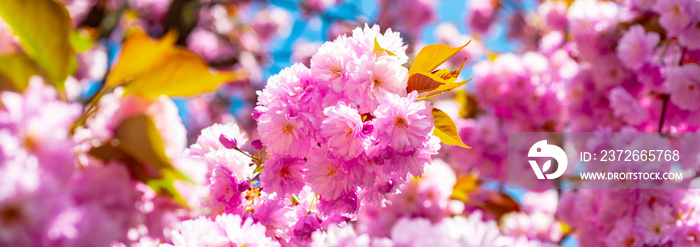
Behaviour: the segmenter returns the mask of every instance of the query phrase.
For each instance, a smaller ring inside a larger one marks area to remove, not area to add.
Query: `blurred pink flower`
[[[66,103],[58,99],[58,94],[54,86],[46,85],[41,77],[34,76],[29,79],[29,84],[22,94],[9,91],[0,91],[0,130],[4,130],[17,138],[21,148],[38,160],[42,168],[55,174],[64,181],[68,179],[74,170],[75,157],[71,150],[75,145],[69,138],[69,129],[81,112],[80,105],[73,103]]]
[[[272,238],[265,236],[266,226],[254,222],[252,218],[242,219],[239,215],[223,214],[216,217],[215,221],[225,233],[228,238],[234,245],[241,246],[250,246],[269,247],[280,246],[279,243]]]
[[[467,25],[472,32],[482,34],[482,35],[488,33],[493,23],[496,19],[498,14],[498,10],[496,6],[497,2],[493,0],[471,0],[467,6],[468,12],[466,22]]]
[[[321,13],[325,12],[328,8],[338,4],[342,3],[342,0],[303,0],[301,4],[304,8],[304,11],[306,15],[308,15],[314,13]]]
[[[700,21],[700,3],[692,0],[667,0],[663,1],[656,1],[652,9],[660,15],[659,22],[661,26],[665,28],[671,36],[677,36],[694,24]]]
[[[278,36],[282,37],[286,36],[290,32],[291,24],[293,23],[293,19],[288,11],[282,8],[266,8],[256,14],[251,21],[252,26],[259,39],[263,42],[268,43]]]
[[[537,14],[544,17],[544,25],[549,28],[554,30],[563,31],[564,28],[566,28],[568,20],[567,19],[567,5],[565,2],[557,1],[546,1],[538,6],[537,10]]]
[[[292,59],[294,62],[301,63],[308,67],[310,66],[312,55],[316,54],[322,43],[318,42],[298,41],[293,45],[292,52]]]
[[[563,234],[559,222],[556,221],[553,215],[549,215],[541,212],[528,213],[530,214],[513,212],[506,215],[501,219],[500,226],[504,235],[515,237],[525,237],[529,239],[538,240],[543,242],[556,243],[562,238]]]
[[[670,67],[666,68],[666,78],[664,82],[665,87],[670,94],[670,101],[675,104],[681,109],[695,111],[700,109],[700,102],[696,99],[700,98],[700,67],[696,64],[687,64],[679,67]]]
[[[646,32],[642,26],[638,25],[634,25],[623,35],[618,44],[617,51],[618,56],[625,66],[630,69],[637,70],[652,59],[654,52],[653,52],[659,42],[660,38],[658,34],[653,32]]]
[[[328,228],[326,232],[318,231],[313,233],[312,236],[313,242],[312,246],[317,247],[362,247],[369,246],[370,242],[370,238],[366,235],[362,234],[357,234],[354,229],[350,225],[342,227],[335,225],[333,225]]]
[[[482,213],[478,211],[471,213],[468,218],[461,216],[456,216],[452,218],[447,218],[437,224],[432,224],[428,221],[423,219],[409,219],[405,218],[398,221],[392,230],[391,237],[395,245],[404,246],[426,246],[435,244],[441,246],[489,247],[510,246],[513,240],[511,238],[501,235],[495,222],[491,221],[485,222],[481,219]]]
[[[645,109],[640,106],[636,99],[631,96],[624,88],[620,87],[614,87],[610,92],[610,107],[614,110],[615,115],[619,117],[629,124],[634,125],[638,125],[646,121],[649,117],[649,112]]]
[[[234,55],[234,49],[230,46],[226,40],[214,33],[199,27],[191,32],[187,40],[187,47],[207,61],[218,61]]]

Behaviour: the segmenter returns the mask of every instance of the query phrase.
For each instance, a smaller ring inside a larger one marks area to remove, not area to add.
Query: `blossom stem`
[[[664,49],[661,54],[659,58],[659,63],[664,64],[663,60],[666,55],[666,54],[669,49],[671,43],[672,42],[668,41],[663,42],[665,43]]]
[[[251,155],[243,151],[238,148],[234,148],[234,150],[236,150],[248,157],[252,159],[257,163],[261,160],[259,158],[255,156],[251,156]]]
[[[665,94],[661,95],[661,96],[663,103],[662,110],[659,122],[658,128],[658,132],[661,133],[664,124],[667,107],[669,99],[669,95]]]
[[[314,195],[314,198],[313,196],[312,201],[310,205],[309,212],[310,214],[312,210],[315,202],[318,196],[319,195]]]
[[[259,173],[264,169],[264,165],[258,165],[255,170],[254,169],[253,175],[255,175]]]
[[[74,133],[77,128],[77,127],[82,126],[90,115],[96,111],[97,104],[103,95],[108,91],[109,91],[109,88],[103,87],[88,101],[88,102],[85,109],[81,115],[76,121],[73,125],[70,130],[70,133]]]

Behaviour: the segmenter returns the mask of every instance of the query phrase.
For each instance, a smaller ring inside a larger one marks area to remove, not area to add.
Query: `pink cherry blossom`
[[[431,133],[433,129],[432,120],[431,107],[428,102],[422,101],[414,102],[417,97],[417,93],[413,91],[405,99],[396,95],[389,94],[378,107],[374,114],[377,118],[375,125],[375,130],[382,136],[378,140],[381,147],[389,147],[399,152],[405,153],[414,151],[419,147],[427,140],[426,136]]]
[[[643,27],[638,25],[636,25],[631,27],[622,37],[617,48],[618,56],[627,68],[637,70],[645,63],[650,61],[653,55],[653,52],[660,39],[658,34],[653,32],[646,33]]]
[[[327,144],[329,148],[335,156],[348,160],[356,157],[362,153],[369,144],[368,135],[363,133],[363,125],[361,117],[354,104],[348,105],[341,101],[337,106],[325,108],[324,113],[326,116],[321,125],[321,136],[328,140]]]

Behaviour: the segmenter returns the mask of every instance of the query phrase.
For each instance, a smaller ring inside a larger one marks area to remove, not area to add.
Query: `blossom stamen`
[[[338,172],[332,168],[331,169],[329,166],[328,171],[326,175],[326,177],[330,177],[335,175]]]
[[[328,66],[328,68],[333,74],[337,74],[340,75],[342,71],[342,69],[340,67],[336,66]]]
[[[395,122],[395,126],[403,128],[407,128],[408,126],[405,119],[401,117],[397,117]]]
[[[289,124],[285,125],[282,129],[282,132],[285,134],[290,134],[292,132],[292,128],[291,124]]]
[[[286,177],[291,175],[290,170],[289,172],[289,168],[290,167],[287,166],[283,167],[280,171],[280,177]]]

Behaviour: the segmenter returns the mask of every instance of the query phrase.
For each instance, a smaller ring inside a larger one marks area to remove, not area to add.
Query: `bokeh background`
[[[692,189],[700,169],[700,39],[700,0],[284,0],[26,0],[0,6],[0,228],[0,245],[15,246],[149,246],[214,238],[196,229],[226,230],[212,219],[222,212],[231,213],[222,200],[250,200],[250,208],[227,215],[239,221],[251,218],[250,235],[286,245],[328,245],[330,240],[366,239],[376,245],[405,241],[416,246],[446,237],[449,227],[464,229],[473,246],[489,246],[501,240],[512,246],[700,246],[700,191]],[[440,67],[452,70],[467,61],[457,81],[473,79],[460,88],[430,99],[431,105],[452,117],[461,140],[472,149],[443,144],[426,169],[427,178],[406,180],[397,192],[383,194],[379,204],[369,203],[349,215],[311,218],[316,199],[310,191],[299,192],[279,208],[254,204],[252,197],[277,203],[259,183],[265,153],[260,135],[258,98],[270,78],[298,62],[308,67],[322,44],[376,25],[386,34],[389,30],[400,33],[410,65],[422,48],[431,44],[468,45]],[[596,149],[675,149],[690,154],[663,166],[687,174],[687,181],[659,183],[668,189],[605,189],[628,184],[616,180],[593,189],[577,189],[583,183],[572,174],[554,182],[555,190],[535,190],[526,182],[508,177],[508,132],[656,132],[660,134],[615,141],[604,134],[590,136],[589,142],[562,142],[556,144]],[[233,171],[216,166],[226,161],[253,175],[241,181],[214,181],[217,175]],[[307,213],[282,228],[275,221],[282,210]],[[128,83],[145,78],[158,83],[140,88]],[[341,222],[345,230],[328,230],[328,222]],[[190,185],[177,183],[186,176],[193,178]],[[235,237],[225,235],[225,243],[235,243]],[[181,62],[184,66],[172,68],[169,61]],[[108,181],[104,186],[84,187]],[[53,54],[64,49],[69,55]]]

